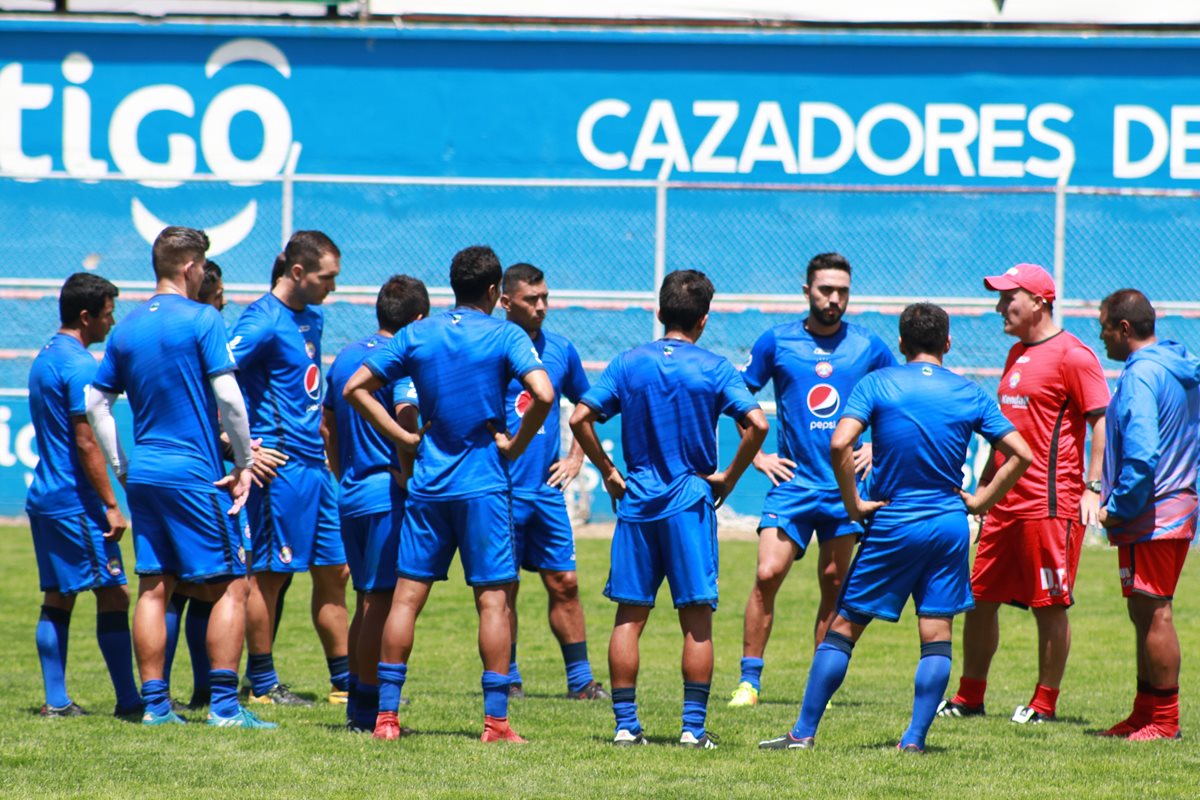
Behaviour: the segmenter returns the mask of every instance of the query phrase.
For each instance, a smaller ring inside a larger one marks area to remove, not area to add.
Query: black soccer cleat
[[[936,716],[941,717],[963,718],[968,717],[985,716],[985,707],[982,703],[977,706],[969,706],[964,704],[956,703],[948,699],[943,699],[937,709]]]
[[[508,693],[509,699],[524,699],[526,695],[525,694],[522,683],[516,682],[518,683],[511,683],[509,687]]]
[[[277,683],[262,695],[258,695],[251,689],[249,696],[249,704],[270,704],[292,706],[309,707],[314,706],[313,702],[291,692],[288,686],[281,683]]]
[[[90,715],[87,711],[72,701],[65,706],[59,707],[54,707],[44,703],[38,714],[44,718],[61,718],[85,716]]]
[[[785,735],[771,739],[760,741],[759,745],[759,749],[768,750],[806,750],[813,749],[815,745],[815,741],[813,737],[809,737],[795,738],[789,730]]]
[[[611,700],[611,695],[599,682],[592,680],[582,689],[576,692],[568,692],[566,696],[568,699],[581,700]]]

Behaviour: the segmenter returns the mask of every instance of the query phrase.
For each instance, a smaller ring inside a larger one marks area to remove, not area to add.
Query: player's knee
[[[128,612],[130,600],[128,591],[125,586],[111,586],[95,590],[96,599],[98,612]]]
[[[756,573],[756,584],[761,592],[773,596],[780,586],[787,571],[785,567],[773,562],[759,562]]]
[[[552,604],[568,603],[574,601],[578,598],[578,583],[576,573],[572,572],[548,573],[545,580],[548,593]]]

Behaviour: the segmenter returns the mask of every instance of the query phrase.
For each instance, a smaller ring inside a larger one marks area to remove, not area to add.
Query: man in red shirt
[[[1010,492],[991,510],[983,522],[971,579],[976,608],[966,614],[963,632],[964,666],[957,693],[939,708],[940,717],[982,716],[988,669],[999,644],[998,607],[1003,603],[1032,609],[1038,628],[1038,683],[1029,704],[1017,706],[1011,721],[1021,724],[1053,720],[1071,641],[1067,610],[1073,603],[1073,588],[1085,526],[1098,523],[1105,412],[1110,396],[1097,355],[1076,337],[1058,327],[1052,318],[1055,282],[1041,266],[1020,263],[1003,274],[983,279],[986,287],[1001,294],[996,308],[1004,320],[1004,332],[1019,339],[1009,351],[997,397],[1004,413],[1032,448],[1035,460]],[[1084,474],[1086,423],[1093,427],[1093,445]],[[994,453],[979,482],[989,483],[998,465]]]

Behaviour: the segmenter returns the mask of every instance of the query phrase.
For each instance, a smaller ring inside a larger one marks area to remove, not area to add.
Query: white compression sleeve
[[[220,414],[221,427],[229,438],[233,452],[235,466],[246,468],[252,465],[251,440],[248,425],[248,417],[242,392],[233,373],[223,373],[210,378],[210,384],[214,393]]]
[[[121,447],[112,410],[117,395],[94,387],[90,387],[87,398],[86,413],[104,457],[116,476],[120,478],[125,475],[128,465]]]

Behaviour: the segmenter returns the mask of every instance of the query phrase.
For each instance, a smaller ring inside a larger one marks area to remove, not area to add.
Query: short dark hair
[[[1149,300],[1141,291],[1130,288],[1118,290],[1108,295],[1101,303],[1101,308],[1107,312],[1109,326],[1114,327],[1121,321],[1129,321],[1132,333],[1139,339],[1147,339],[1155,335],[1156,312]]]
[[[188,262],[202,259],[210,246],[209,239],[203,231],[179,226],[170,226],[160,232],[152,246],[152,263],[156,278],[174,277],[179,268]]]
[[[520,262],[510,266],[505,270],[502,281],[502,291],[507,294],[513,290],[517,283],[526,283],[532,285],[541,284],[545,279],[544,272],[532,264]]]
[[[288,263],[285,253],[281,252],[276,257],[272,267],[270,283],[272,288],[276,285],[287,269]]]
[[[394,334],[401,328],[415,320],[419,316],[428,316],[430,308],[429,296],[425,284],[417,278],[406,275],[392,275],[382,286],[377,296],[376,307],[376,316],[380,329]]]
[[[805,284],[811,286],[816,272],[822,270],[839,270],[851,275],[851,266],[847,259],[841,254],[834,252],[829,252],[816,255],[808,262]]]
[[[339,249],[327,235],[320,231],[312,230],[302,230],[294,232],[285,247],[283,254],[285,261],[284,270],[294,264],[300,264],[305,272],[311,272],[319,268],[319,261],[322,256],[330,254],[340,259],[341,254]]]
[[[83,272],[77,272],[68,277],[61,288],[59,299],[60,322],[65,326],[73,324],[78,321],[81,313],[85,310],[95,317],[101,314],[108,299],[115,299],[119,294],[119,289],[112,283],[99,275]]]
[[[939,356],[944,355],[949,337],[950,322],[947,312],[941,307],[931,303],[915,303],[907,306],[901,314],[899,322],[899,331],[905,356],[910,357],[920,354]]]
[[[502,278],[502,270],[500,262],[494,251],[489,246],[477,245],[461,250],[453,257],[450,270],[450,283],[457,302],[466,303],[477,301],[485,295],[489,286],[500,285]]]
[[[198,301],[206,304],[210,302],[216,291],[218,284],[222,281],[223,277],[222,271],[219,265],[214,261],[208,260],[205,265],[204,276],[198,294]]]
[[[660,320],[668,330],[692,331],[708,312],[715,290],[713,284],[704,273],[696,270],[687,269],[674,271],[666,275],[659,294]]]

